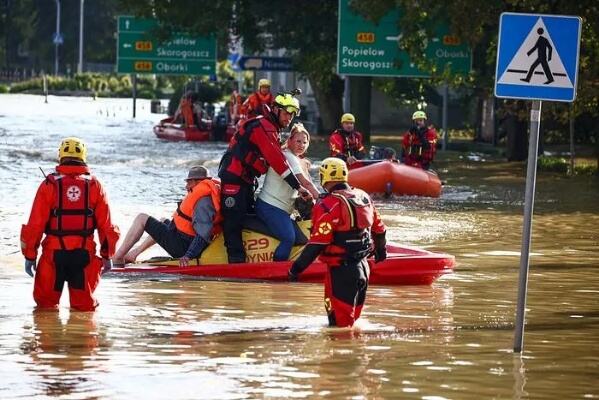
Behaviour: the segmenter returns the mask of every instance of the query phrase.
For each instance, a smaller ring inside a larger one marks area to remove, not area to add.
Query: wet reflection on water
[[[202,146],[155,141],[149,129],[155,117],[140,112],[140,122],[98,113],[82,99],[82,115],[71,122],[64,108],[74,100],[62,99],[43,123],[21,115],[19,102],[28,96],[0,97],[0,121],[5,129],[0,135],[0,182],[4,192],[0,216],[0,398],[209,398],[214,399],[269,398],[412,398],[416,399],[547,398],[597,398],[599,318],[599,231],[599,184],[587,178],[565,179],[541,174],[537,186],[524,353],[521,357],[512,353],[522,217],[523,165],[464,159],[440,163],[440,173],[447,182],[441,199],[401,198],[376,198],[393,240],[455,255],[459,264],[455,273],[428,287],[370,287],[363,319],[354,331],[327,328],[320,285],[208,282],[170,277],[106,277],[97,292],[101,305],[95,314],[70,312],[64,302],[58,312],[35,312],[31,295],[33,281],[24,275],[18,248],[18,227],[25,220],[33,194],[41,179],[37,165],[49,170],[53,162],[55,142],[67,132],[80,132],[92,145],[92,165],[107,187],[116,220],[124,230],[139,210],[168,217],[182,192],[183,171],[192,162],[204,162],[214,174],[223,145]],[[121,107],[119,101],[103,100],[102,107]]]

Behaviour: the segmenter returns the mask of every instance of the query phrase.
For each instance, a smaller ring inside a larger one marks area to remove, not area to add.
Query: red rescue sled
[[[412,195],[430,197],[439,197],[441,193],[441,182],[438,176],[433,172],[402,164],[394,160],[366,160],[357,162],[350,166],[349,176],[348,180],[350,185],[361,189],[369,193],[380,193],[402,195]]]
[[[455,259],[452,255],[435,253],[420,249],[392,244],[388,244],[388,258],[384,261],[375,264],[373,259],[368,259],[371,269],[370,283],[380,285],[430,285],[441,276],[452,272],[455,265]],[[115,268],[111,271],[117,274],[140,274],[144,275],[169,274],[191,276],[203,279],[231,281],[287,281],[287,274],[292,261],[278,262],[268,261],[237,264],[203,264],[186,267],[179,267],[177,260],[167,260],[148,261],[143,263],[130,264],[125,268]],[[299,277],[300,282],[323,283],[326,267],[324,263],[316,261]]]
[[[211,139],[212,123],[207,121],[205,128],[201,128],[196,126],[189,126],[185,127],[181,124],[177,124],[173,123],[173,118],[169,117],[160,121],[158,125],[154,126],[153,131],[158,138],[174,141],[194,141],[199,142],[208,141]]]

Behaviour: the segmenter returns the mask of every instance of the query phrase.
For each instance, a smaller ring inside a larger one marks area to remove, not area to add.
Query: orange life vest
[[[220,225],[222,221],[220,198],[220,182],[213,178],[211,179],[205,179],[199,182],[185,197],[173,215],[173,220],[177,229],[186,234],[192,236],[196,235],[193,225],[192,218],[196,203],[203,197],[210,196],[216,212],[213,220],[212,237],[219,233],[223,230]]]
[[[94,178],[88,174],[76,175],[63,175],[56,173],[47,176],[47,181],[54,185],[56,195],[45,230],[46,234],[60,237],[69,235],[87,237],[93,235],[96,226],[94,216],[94,211],[90,206],[90,186],[91,182]]]

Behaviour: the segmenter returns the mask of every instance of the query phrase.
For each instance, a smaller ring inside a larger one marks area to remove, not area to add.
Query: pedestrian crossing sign
[[[510,13],[501,13],[500,21],[495,83],[495,97],[506,98],[571,102],[575,99],[576,92],[581,28],[581,17],[571,16]]]

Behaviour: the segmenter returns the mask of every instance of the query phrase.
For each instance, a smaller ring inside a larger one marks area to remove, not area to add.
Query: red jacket
[[[420,130],[414,127],[404,134],[402,141],[402,161],[407,165],[428,169],[436,154],[437,134],[433,127],[426,127]]]
[[[274,98],[270,92],[266,95],[262,95],[259,91],[250,95],[243,103],[240,108],[240,113],[243,117],[248,118],[254,117],[262,114],[262,106],[266,105],[271,108]]]
[[[89,167],[81,165],[60,165],[56,167],[56,176],[71,176],[75,177],[85,175],[89,182],[88,205],[93,212],[93,217],[100,241],[100,255],[104,258],[110,258],[114,254],[116,245],[120,234],[117,226],[112,224],[110,212],[105,193],[99,181],[93,176],[89,175]],[[50,227],[51,220],[55,219],[53,211],[57,206],[58,200],[65,193],[58,193],[58,187],[50,177],[42,182],[38,189],[31,211],[28,223],[22,226],[21,235],[21,249],[25,258],[33,261],[37,259],[37,252],[43,235]],[[66,250],[81,248],[83,242],[85,248],[89,250],[91,254],[95,254],[96,246],[93,234],[83,239],[81,235],[73,235],[61,236]],[[62,249],[61,241],[58,236],[47,232],[41,246],[46,250]]]
[[[269,114],[268,117],[261,116],[245,121],[236,133],[231,142],[227,151],[223,157],[219,171],[219,176],[223,181],[232,180],[242,180],[250,184],[258,177],[267,172],[269,165],[296,190],[300,187],[300,183],[290,169],[279,143],[279,126],[273,121],[274,117]]]
[[[337,157],[346,160],[350,155],[358,159],[363,159],[365,156],[365,149],[363,143],[363,137],[361,133],[357,131],[348,132],[342,129],[337,129],[331,133],[329,140],[330,153],[332,157]]]
[[[351,188],[346,185],[337,185],[332,192],[323,196],[313,208],[311,237],[308,244],[327,245],[320,258],[330,264],[338,264],[349,249],[349,245],[343,234],[367,231],[372,235],[383,234],[386,230],[385,226],[367,193],[358,188]],[[372,247],[372,242],[369,242],[368,247]],[[355,241],[355,237],[350,238]]]

